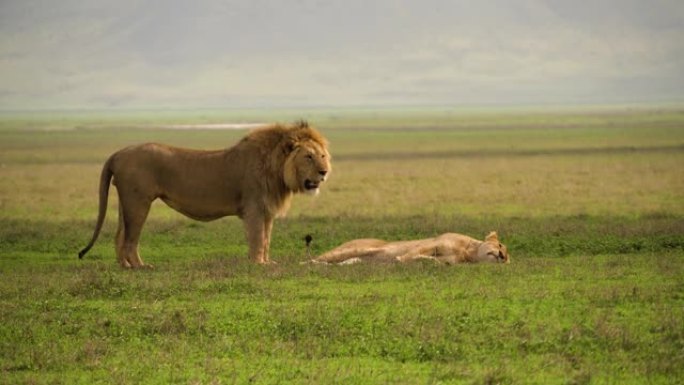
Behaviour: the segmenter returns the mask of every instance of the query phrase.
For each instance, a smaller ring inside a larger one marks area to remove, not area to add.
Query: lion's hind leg
[[[131,266],[126,257],[124,251],[124,217],[121,203],[119,206],[119,211],[118,226],[115,239],[115,247],[118,263],[124,268],[130,268]]]
[[[382,248],[372,247],[360,247],[358,248],[347,248],[340,250],[333,250],[320,256],[316,260],[317,262],[321,262],[333,264],[338,264],[342,265],[353,264],[365,261],[379,261],[378,259],[384,254],[384,250]]]
[[[120,225],[117,234],[117,252],[120,264],[124,267],[140,268],[141,267],[151,267],[143,262],[138,251],[138,246],[143,226],[146,220],[151,206],[152,200],[140,196],[136,194],[130,194],[120,191],[119,196],[120,213],[119,221]]]
[[[333,250],[322,255],[312,260],[314,263],[333,264],[350,264],[355,263],[361,261],[363,256],[367,257],[369,253],[369,250],[359,249],[353,249],[349,249],[337,250]]]

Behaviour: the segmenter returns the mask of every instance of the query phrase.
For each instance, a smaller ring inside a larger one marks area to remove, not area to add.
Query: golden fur
[[[331,169],[327,143],[323,136],[305,122],[299,122],[290,126],[274,125],[253,131],[231,148],[213,151],[192,150],[151,143],[128,147],[113,154],[105,163],[101,175],[99,193],[99,212],[94,234],[89,244],[79,254],[80,258],[93,246],[100,232],[105,216],[110,182],[113,178],[119,197],[119,223],[116,239],[116,252],[119,263],[125,267],[139,267],[144,266],[137,249],[141,231],[152,203],[157,197],[176,210],[193,219],[208,221],[231,215],[238,215],[244,221],[251,259],[260,264],[270,263],[269,246],[274,218],[288,210],[292,195],[299,192],[316,193]]]
[[[425,259],[447,264],[489,262],[510,263],[510,257],[506,247],[499,242],[496,232],[491,232],[483,242],[464,235],[453,233],[446,233],[433,238],[409,241],[389,242],[377,239],[361,239],[348,242],[310,261],[314,263],[337,264],[350,264],[366,261],[389,262],[405,262]]]

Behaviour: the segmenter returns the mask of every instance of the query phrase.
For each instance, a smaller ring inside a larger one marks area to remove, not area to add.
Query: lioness
[[[483,242],[465,235],[453,233],[446,233],[433,238],[408,241],[389,242],[378,239],[359,239],[348,242],[311,260],[312,263],[336,264],[351,264],[366,261],[389,262],[405,262],[419,260],[430,260],[447,264],[489,262],[510,263],[510,257],[506,247],[499,242],[497,233],[492,231],[487,236]],[[307,244],[311,238],[307,237]]]
[[[92,240],[78,255],[81,259],[95,243],[105,219],[110,182],[113,178],[119,197],[119,224],[115,240],[117,257],[122,267],[144,267],[138,251],[139,238],[152,202],[158,198],[182,214],[199,221],[211,221],[225,216],[236,215],[243,220],[248,241],[250,258],[258,264],[269,264],[269,246],[274,218],[287,212],[293,194],[300,192],[317,194],[321,183],[325,181],[331,170],[327,139],[304,121],[288,126],[274,125],[252,131],[231,148],[213,151],[192,150],[151,143],[127,147],[113,154],[105,163],[101,173],[99,191],[99,212]]]

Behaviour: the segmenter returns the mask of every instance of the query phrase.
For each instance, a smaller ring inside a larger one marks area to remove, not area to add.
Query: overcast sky
[[[412,0],[280,0],[114,0],[0,0],[0,109],[77,108],[207,108],[416,105],[476,106],[481,105],[600,104],[684,102],[684,0]]]

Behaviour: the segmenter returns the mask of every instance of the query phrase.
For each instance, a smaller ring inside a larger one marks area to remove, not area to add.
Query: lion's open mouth
[[[304,183],[304,185],[305,189],[310,190],[314,190],[318,188],[319,187],[319,183],[318,182],[314,182],[308,179],[306,179]]]

